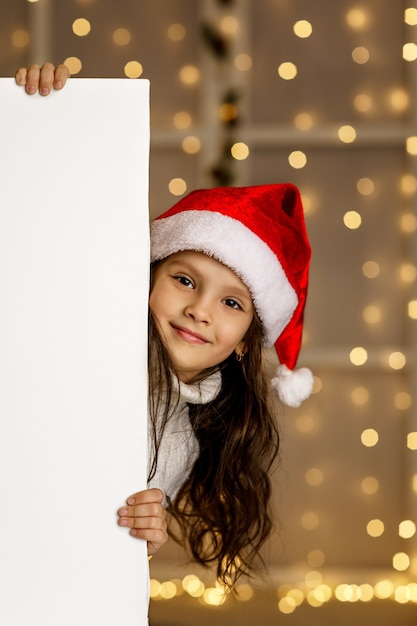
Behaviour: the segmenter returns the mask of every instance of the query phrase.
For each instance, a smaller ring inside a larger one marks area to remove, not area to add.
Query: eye
[[[182,275],[174,275],[173,277],[175,281],[188,288],[192,289],[194,286],[192,280],[186,276]]]
[[[242,307],[235,299],[232,298],[228,298],[224,300],[225,305],[230,308],[238,310],[243,310]]]

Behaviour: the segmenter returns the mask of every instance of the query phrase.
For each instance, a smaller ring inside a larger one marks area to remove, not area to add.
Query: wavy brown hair
[[[268,406],[268,380],[262,363],[263,335],[261,324],[256,314],[245,338],[246,353],[242,361],[238,362],[234,353],[218,366],[221,370],[222,384],[220,392],[214,400],[204,405],[189,405],[190,421],[201,450],[191,474],[185,481],[174,501],[170,503],[169,512],[176,522],[177,530],[170,529],[170,535],[189,550],[194,560],[204,566],[215,566],[218,579],[231,588],[241,574],[250,574],[262,560],[258,552],[272,531],[273,523],[270,508],[271,486],[269,474],[279,449],[279,436],[275,420]],[[172,365],[150,315],[149,342],[149,385],[150,411],[155,451],[150,476],[155,472],[159,446],[165,425],[175,407],[170,409]]]

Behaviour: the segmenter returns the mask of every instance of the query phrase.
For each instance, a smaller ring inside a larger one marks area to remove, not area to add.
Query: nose
[[[188,304],[185,309],[185,315],[190,318],[197,322],[207,324],[212,324],[212,308],[208,298],[201,296],[200,297],[196,296],[193,301]]]

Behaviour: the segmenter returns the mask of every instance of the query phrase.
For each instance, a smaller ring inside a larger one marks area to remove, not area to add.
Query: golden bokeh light
[[[417,300],[411,300],[408,304],[407,310],[408,312],[408,316],[412,319],[417,320]]]
[[[87,36],[91,31],[91,24],[88,19],[82,18],[78,18],[72,22],[72,29],[75,35],[82,37]]]
[[[361,30],[367,26],[369,21],[367,14],[363,8],[359,7],[354,7],[347,13],[346,18],[347,23],[352,29],[357,30]]]
[[[326,560],[325,555],[323,551],[318,549],[317,549],[310,551],[307,555],[307,562],[309,566],[314,568],[318,568],[322,567],[325,563]]]
[[[367,532],[369,536],[374,537],[374,538],[379,537],[384,533],[385,527],[383,522],[379,519],[374,519],[369,521],[366,527]]]
[[[354,107],[358,112],[365,113],[371,110],[373,106],[373,101],[370,95],[361,93],[356,95],[353,101]]]
[[[417,44],[413,42],[409,42],[403,45],[403,49],[402,56],[404,60],[408,62],[412,62],[416,60],[417,58]]]
[[[112,38],[114,44],[122,47],[127,45],[131,42],[132,36],[130,31],[126,28],[118,28],[113,31]]]
[[[348,211],[344,214],[343,219],[343,221],[346,227],[352,230],[359,229],[362,223],[362,219],[360,215],[357,211],[353,211]]]
[[[357,135],[356,131],[354,127],[350,125],[342,125],[338,130],[338,136],[340,140],[344,143],[353,143],[356,139]]]
[[[298,417],[295,422],[296,428],[300,434],[308,434],[312,432],[315,428],[315,420],[311,415],[305,414]]]
[[[410,101],[410,97],[408,93],[402,88],[394,88],[389,94],[388,100],[390,108],[399,113],[405,112],[409,106]]]
[[[24,48],[29,44],[30,40],[30,36],[28,32],[24,29],[17,29],[12,32],[11,37],[11,42],[14,47],[19,49]]]
[[[401,177],[400,183],[402,192],[406,195],[414,195],[417,190],[417,177],[411,174],[406,174]]]
[[[373,279],[377,278],[380,274],[380,265],[376,261],[370,260],[364,263],[362,267],[362,271],[365,277],[369,279]]]
[[[402,215],[400,219],[400,226],[401,230],[405,233],[410,234],[414,233],[417,229],[417,216],[412,213],[407,213]]]
[[[361,490],[364,495],[374,495],[378,492],[379,488],[379,482],[377,478],[373,476],[366,476],[361,482]]]
[[[187,190],[187,185],[184,179],[180,178],[173,178],[169,183],[168,187],[171,194],[175,196],[180,196],[184,194]]]
[[[411,450],[417,450],[417,432],[409,432],[407,436],[407,448]]]
[[[124,65],[124,72],[126,76],[127,77],[133,79],[139,78],[142,75],[143,71],[143,67],[141,63],[137,61],[130,61]]]
[[[407,153],[413,156],[417,155],[417,136],[411,136],[407,138],[406,143],[406,149]]]
[[[380,323],[382,316],[382,312],[379,306],[373,305],[367,305],[362,312],[362,316],[365,322],[370,325]]]
[[[355,63],[360,64],[365,64],[369,61],[370,57],[370,55],[369,51],[366,47],[360,46],[361,47],[356,47],[352,52],[352,58]]]
[[[405,410],[409,409],[412,405],[412,399],[411,395],[407,392],[403,391],[404,392],[399,392],[395,394],[394,399],[394,405],[396,409],[401,410]]]
[[[228,15],[223,17],[220,21],[220,28],[223,33],[227,35],[232,35],[236,34],[239,30],[240,26],[239,21],[234,15]]]
[[[412,26],[417,25],[417,8],[411,7],[404,10],[404,22],[409,25]]]
[[[174,127],[180,130],[184,130],[188,128],[192,125],[192,118],[191,114],[185,111],[179,111],[174,115],[173,120]]]
[[[294,24],[293,29],[294,32],[297,37],[302,38],[307,38],[311,36],[313,30],[312,25],[309,21],[305,20],[299,20]]]
[[[247,159],[250,153],[249,148],[246,143],[240,142],[236,142],[231,148],[231,154],[234,159],[239,161]]]
[[[318,468],[311,468],[306,471],[305,476],[305,480],[308,485],[316,487],[321,485],[322,484],[324,479],[324,475],[322,470]]]
[[[386,579],[377,582],[374,587],[374,591],[375,595],[378,599],[388,599],[393,595],[394,591],[394,585],[392,581]]]
[[[238,108],[235,104],[227,103],[222,103],[219,109],[219,117],[223,122],[228,123],[238,118]]]
[[[170,40],[176,42],[181,41],[185,38],[186,34],[186,30],[184,26],[183,25],[178,23],[174,23],[169,26],[167,31],[167,35]]]
[[[400,370],[404,368],[406,364],[406,358],[404,354],[403,353],[398,351],[395,351],[388,355],[388,363],[391,368],[395,370]]]
[[[297,129],[305,131],[310,130],[313,126],[313,119],[312,115],[306,112],[301,112],[296,115],[294,119],[294,124]]]
[[[194,86],[200,81],[201,75],[199,68],[193,65],[186,65],[181,68],[179,74],[180,81],[185,85],[190,86]]]
[[[243,72],[249,71],[252,67],[253,63],[252,57],[248,54],[244,53],[240,53],[235,56],[234,61],[235,68]]]
[[[366,447],[372,447],[376,446],[379,440],[379,436],[376,430],[372,428],[369,428],[364,430],[361,434],[361,440],[362,444]]]
[[[393,568],[398,571],[406,571],[410,566],[410,558],[407,554],[403,552],[399,552],[394,555],[392,560]]]
[[[417,277],[417,269],[415,265],[411,263],[405,263],[401,265],[400,270],[400,276],[401,280],[405,283],[414,283]]]
[[[67,57],[64,61],[64,63],[67,67],[68,68],[71,75],[75,75],[79,73],[82,69],[82,61],[77,57],[72,56],[74,57]]]
[[[351,363],[356,366],[360,366],[365,364],[368,359],[368,355],[367,350],[363,347],[359,346],[352,349],[349,356]]]
[[[359,179],[357,183],[357,189],[360,194],[365,196],[369,196],[370,195],[374,192],[375,188],[375,184],[373,180],[367,177],[362,177],[364,178]]]
[[[353,389],[350,396],[352,403],[358,406],[360,406],[366,404],[369,400],[369,391],[366,387],[360,386]]]
[[[399,525],[399,536],[404,539],[408,539],[413,537],[416,533],[416,525],[414,521],[410,520],[403,520]]]
[[[294,612],[297,606],[297,605],[294,599],[290,597],[284,597],[279,600],[278,604],[278,608],[281,613],[286,614],[290,614]]]
[[[291,167],[295,169],[300,169],[304,168],[307,163],[307,157],[305,153],[299,150],[298,150],[291,152],[288,157],[288,161]]]
[[[183,151],[187,154],[197,154],[201,149],[201,141],[198,137],[194,136],[188,136],[183,139],[182,143],[182,147]]]
[[[301,523],[302,527],[306,530],[313,530],[319,527],[319,517],[317,513],[312,511],[308,512],[304,513],[301,518]]]
[[[294,79],[297,75],[298,72],[297,67],[294,63],[290,62],[284,62],[279,65],[279,66],[277,70],[278,74],[282,79],[286,80],[290,80]]]

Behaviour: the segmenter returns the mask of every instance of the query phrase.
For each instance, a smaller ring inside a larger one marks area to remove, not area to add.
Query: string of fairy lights
[[[247,50],[237,50],[233,40],[241,27],[235,11],[239,0],[211,0],[214,7],[212,20],[204,20],[200,25],[202,47],[213,63],[228,68],[229,84],[218,96],[216,125],[217,157],[208,167],[213,185],[234,185],[239,162],[252,160],[252,147],[241,111],[244,94],[232,77],[250,74],[256,60]],[[327,580],[325,572],[326,554],[320,547],[309,547],[305,559],[307,570],[303,578],[296,582],[277,585],[277,609],[287,615],[305,602],[317,608],[330,601],[361,602],[393,600],[400,604],[417,603],[417,584],[409,579],[417,573],[417,557],[412,548],[392,554],[392,574],[371,582],[346,583]],[[183,594],[207,606],[222,606],[229,598],[226,588],[218,583],[208,583],[193,572],[180,579],[151,579],[151,598],[155,601],[169,601]],[[400,217],[399,229],[404,238],[414,238],[417,232],[417,220],[414,203],[417,192],[417,177],[413,169],[417,151],[417,136],[411,133],[404,140],[404,152],[412,167],[403,173],[400,184],[406,207]],[[364,368],[371,363],[391,372],[405,371],[410,364],[406,350],[398,349],[377,351],[364,345],[354,345],[341,358],[344,367]],[[193,115],[189,110],[173,111],[172,129],[178,136],[178,149],[196,158],[205,148],[202,136],[187,131],[193,127]],[[129,50],[119,74],[133,79],[146,76],[147,70],[140,58],[131,57],[131,44],[134,34],[129,26],[119,26],[111,32],[111,45]],[[78,38],[90,37],[94,31],[94,21],[83,16],[83,8],[93,4],[95,0],[73,0],[81,12],[71,25],[74,38],[74,54],[64,60],[74,77],[83,71],[83,60],[76,52]],[[342,148],[363,141],[361,124],[343,124],[323,130],[326,140]],[[417,23],[417,6],[407,6],[403,16],[407,41],[403,42],[402,57],[405,64],[414,64],[417,60],[417,45],[414,40]],[[365,31],[370,19],[370,8],[358,1],[345,15],[346,26],[355,32]],[[387,106],[400,116],[410,110],[412,97],[408,89],[396,86],[388,93]],[[188,64],[178,68],[178,81],[186,89],[197,89],[204,78],[198,64]],[[352,107],[365,121],[375,106],[375,98],[369,89],[362,88],[353,96]],[[312,133],[320,131],[313,111],[305,110],[296,112],[291,123],[294,132]],[[290,82],[296,80],[301,70],[292,58],[277,60],[275,80]],[[410,258],[399,266],[399,280],[411,294],[417,281],[416,259]],[[362,307],[362,321],[370,328],[380,324],[384,311],[380,304],[371,302]],[[405,519],[398,524],[397,535],[405,544],[415,545],[417,529],[415,520]],[[296,171],[308,167],[310,156],[307,148],[288,150],[288,165]],[[365,174],[356,181],[357,194],[365,201],[374,197],[378,182]],[[315,26],[313,19],[299,19],[293,23],[293,36],[301,41],[313,37]],[[412,411],[414,399],[409,389],[401,389],[393,396],[393,405],[398,412]],[[364,217],[362,211],[355,207],[343,213],[344,228],[354,231],[363,227]],[[350,395],[352,406],[358,409],[368,404],[371,392],[365,383],[352,388]],[[381,262],[374,257],[364,261],[361,268],[364,279],[371,282],[381,277]],[[315,419],[311,413],[302,413],[294,418],[295,428],[301,436],[314,431]],[[365,66],[373,59],[369,45],[361,44],[352,49],[351,62],[359,66]],[[172,196],[182,196],[192,183],[179,173],[166,182]],[[371,449],[378,445],[380,437],[377,427],[363,427],[359,435],[362,446]],[[174,47],[187,38],[187,28],[182,23],[172,23],[165,34]],[[363,495],[371,497],[380,490],[380,478],[370,473],[362,478],[360,488]],[[325,471],[318,466],[305,469],[305,484],[319,489],[325,479]],[[11,46],[20,49],[28,48],[32,34],[22,27],[11,32]],[[384,520],[376,517],[367,521],[366,532],[370,540],[383,536],[386,529]],[[304,511],[300,525],[307,532],[315,529],[321,523],[316,511]],[[256,593],[256,586],[244,581],[238,588],[238,601],[250,602]],[[412,325],[417,321],[417,295],[408,298],[404,315]],[[407,432],[405,446],[408,451],[417,451],[417,427]],[[302,193],[307,219],[314,216],[315,200],[306,193]],[[411,477],[410,489],[413,497],[417,498],[417,471]],[[316,377],[315,394],[322,392],[324,382]],[[25,0],[39,5],[44,0]],[[305,341],[308,348],[308,329]]]

